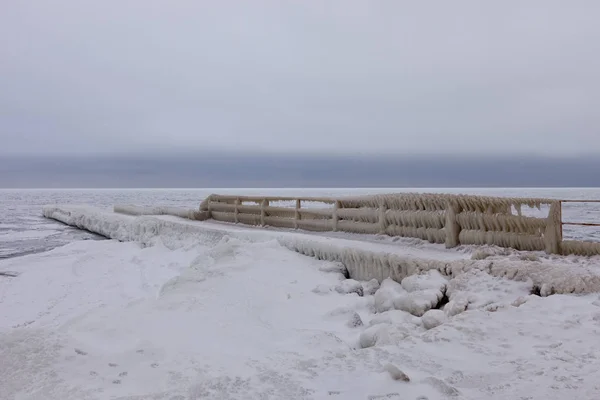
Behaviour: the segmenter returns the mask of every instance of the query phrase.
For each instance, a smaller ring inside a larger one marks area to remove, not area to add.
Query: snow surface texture
[[[193,246],[198,235],[219,238],[227,233],[242,239],[263,240],[275,239],[283,246],[296,252],[322,260],[340,262],[347,268],[352,279],[368,281],[375,278],[380,282],[389,277],[397,281],[411,275],[417,275],[428,270],[437,270],[443,275],[452,277],[474,269],[485,271],[491,275],[521,281],[532,281],[537,291],[543,296],[558,293],[588,293],[600,291],[600,267],[594,262],[587,264],[573,264],[568,258],[542,259],[533,262],[527,259],[495,256],[479,260],[467,260],[451,250],[434,252],[418,251],[414,249],[396,248],[340,239],[318,240],[306,234],[234,229],[202,222],[189,221],[172,217],[152,217],[148,216],[134,217],[112,213],[86,206],[48,206],[43,209],[44,216],[120,241],[137,241],[143,244],[151,244],[159,240],[169,246],[180,246],[183,239]]]
[[[170,217],[148,219],[98,212],[89,209],[61,208],[61,218],[96,227],[124,239],[140,238],[140,242],[76,242],[46,253],[0,261],[0,269],[19,272],[17,277],[0,281],[0,399],[120,399],[124,400],[243,399],[528,399],[600,399],[600,349],[596,339],[600,326],[600,299],[597,294],[532,296],[533,282],[497,278],[476,267],[457,275],[443,275],[434,269],[424,270],[400,280],[384,279],[379,288],[375,281],[351,280],[342,264],[305,257],[286,250],[274,236],[206,228],[203,222],[173,222]],[[316,242],[327,239],[307,238]]]

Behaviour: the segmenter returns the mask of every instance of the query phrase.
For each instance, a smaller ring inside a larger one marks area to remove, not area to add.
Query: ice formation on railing
[[[493,245],[531,251],[544,250],[549,253],[575,252],[583,255],[600,254],[600,245],[585,245],[578,246],[569,243],[562,249],[560,204],[558,200],[531,198],[511,198],[442,194],[406,194],[402,193],[340,198],[320,198],[260,197],[211,195],[201,203],[200,210],[207,213],[208,217],[219,221],[320,231],[343,231],[352,233],[377,234],[418,238],[434,243],[445,243],[446,247],[455,247],[462,244]],[[539,209],[543,206],[550,206],[546,218],[523,216],[522,206]],[[322,203],[333,207],[302,209],[303,202]],[[295,207],[271,207],[272,202],[295,203]]]

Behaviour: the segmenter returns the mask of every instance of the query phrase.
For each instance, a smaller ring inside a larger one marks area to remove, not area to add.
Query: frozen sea
[[[97,400],[300,399],[355,400],[529,399],[560,400],[568,398],[591,400],[600,398],[600,294],[536,296],[530,280],[511,280],[474,269],[451,278],[433,271],[404,278],[400,284],[389,279],[380,284],[347,280],[336,263],[292,253],[275,239],[279,232],[249,234],[241,227],[193,222],[194,232],[171,217],[165,229],[147,229],[137,242],[108,241],[41,217],[43,204],[88,204],[108,212],[90,210],[87,223],[100,223],[117,237],[128,227],[144,226],[136,217],[109,214],[113,204],[164,205],[195,208],[210,193],[334,196],[394,192],[389,189],[305,189],[99,190],[0,190],[0,271],[14,271],[15,277],[0,276],[0,400]],[[444,192],[571,199],[600,199],[599,189],[402,189],[406,191]],[[521,259],[513,254],[515,265],[536,269],[540,262],[552,263],[568,277],[570,269],[600,270],[600,258],[569,258]],[[565,220],[599,221],[600,209],[594,204],[573,204],[564,211]],[[454,259],[466,258],[470,255],[422,245],[415,251],[407,241],[406,254],[436,258],[444,251]],[[597,228],[567,230],[566,237],[599,240]],[[347,240],[289,231],[296,240],[326,241],[329,245]],[[403,241],[394,244],[396,252],[404,252]],[[386,244],[362,243],[373,249]]]

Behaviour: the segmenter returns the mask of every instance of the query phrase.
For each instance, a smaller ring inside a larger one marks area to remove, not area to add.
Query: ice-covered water
[[[549,189],[445,189],[441,188],[425,189],[386,189],[128,189],[67,189],[63,190],[47,189],[0,189],[0,258],[8,258],[48,250],[81,239],[100,239],[99,237],[43,218],[41,214],[42,206],[48,204],[86,204],[110,209],[114,204],[134,204],[146,206],[159,205],[196,208],[205,197],[212,193],[226,194],[308,196],[339,196],[399,192],[433,192],[536,197],[568,199],[600,199],[600,189],[583,189],[571,188]],[[600,222],[600,204],[586,203],[565,204],[563,215],[564,221]],[[600,229],[594,228],[565,227],[565,237],[574,239],[600,241]]]

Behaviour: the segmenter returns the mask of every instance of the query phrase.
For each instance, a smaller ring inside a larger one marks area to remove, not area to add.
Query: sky
[[[72,1],[3,0],[0,4],[0,157],[143,155],[211,153],[338,155],[360,154],[376,158],[382,155],[447,155],[571,157],[600,154],[600,4],[597,0],[465,1],[266,1],[138,0]]]

